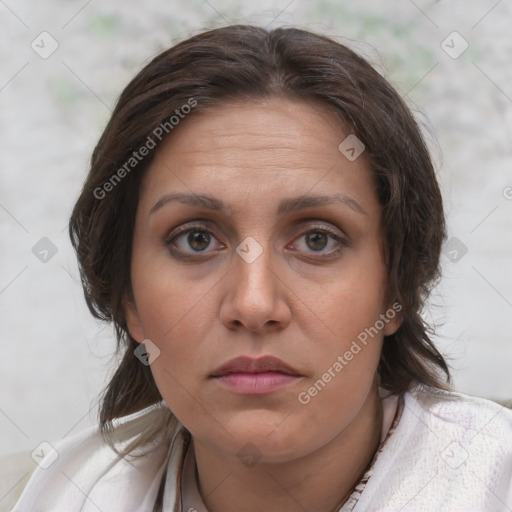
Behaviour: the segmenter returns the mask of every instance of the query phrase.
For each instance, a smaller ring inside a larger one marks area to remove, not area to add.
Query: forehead
[[[235,166],[241,153],[252,153],[251,157],[263,158],[268,157],[270,163],[273,157],[284,157],[298,168],[304,152],[313,153],[321,166],[327,146],[336,149],[344,133],[340,120],[325,106],[319,102],[312,102],[274,97],[262,99],[231,101],[192,115],[162,144],[160,155],[179,152],[180,157],[195,161],[201,158],[201,152],[216,157],[216,163],[231,164]]]
[[[252,204],[268,199],[306,193],[313,191],[317,194],[340,192],[358,196],[363,202],[374,201],[373,181],[363,155],[352,162],[341,153],[338,147],[348,134],[340,119],[327,107],[319,102],[278,98],[268,98],[259,100],[229,102],[189,116],[161,143],[144,179],[141,200],[144,209],[148,211],[163,193],[176,192],[217,195],[227,200],[239,200],[241,204],[233,204],[234,211],[240,211],[250,198]]]

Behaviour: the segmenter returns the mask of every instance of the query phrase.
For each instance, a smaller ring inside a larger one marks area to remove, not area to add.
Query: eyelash
[[[171,247],[174,242],[185,235],[191,232],[198,232],[210,234],[216,239],[215,235],[212,232],[201,225],[195,224],[197,225],[189,225],[181,226],[175,230],[165,238],[164,242],[165,244],[173,254],[173,255],[179,259],[198,259],[197,257],[209,253],[204,252],[188,253],[184,253],[179,250],[172,249]],[[339,243],[337,248],[319,257],[309,258],[314,260],[329,259],[340,254],[343,250],[349,246],[349,241],[345,238],[341,237],[325,227],[317,226],[313,226],[307,231],[306,231],[293,240],[301,239],[300,238],[313,233],[318,233],[327,234],[330,238]],[[313,255],[316,251],[312,251]]]

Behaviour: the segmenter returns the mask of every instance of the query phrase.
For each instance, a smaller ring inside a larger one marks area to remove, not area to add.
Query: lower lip
[[[254,395],[271,393],[277,391],[298,380],[300,376],[286,374],[275,372],[265,372],[263,373],[232,373],[217,377],[215,377],[219,382],[233,391],[242,394],[252,394]]]

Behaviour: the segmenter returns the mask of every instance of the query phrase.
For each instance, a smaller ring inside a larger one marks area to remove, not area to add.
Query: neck
[[[370,392],[357,415],[346,428],[318,450],[303,457],[278,464],[267,464],[259,463],[251,467],[244,467],[236,457],[229,458],[196,439],[193,443],[196,461],[200,491],[209,512],[224,512],[229,511],[258,512],[262,510],[269,512],[326,512],[337,512],[349,496],[369,465],[379,445],[382,426],[382,406],[376,384]]]

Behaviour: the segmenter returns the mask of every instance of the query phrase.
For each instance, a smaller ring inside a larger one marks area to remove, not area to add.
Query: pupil
[[[191,247],[197,251],[201,251],[207,248],[209,244],[209,236],[205,233],[197,231],[189,233],[188,240]]]
[[[327,241],[327,235],[324,233],[313,233],[307,235],[308,239],[308,242],[312,242],[312,245],[310,245],[310,248],[317,250],[321,250],[321,249],[325,248]],[[318,246],[318,242],[320,242],[319,244]]]

